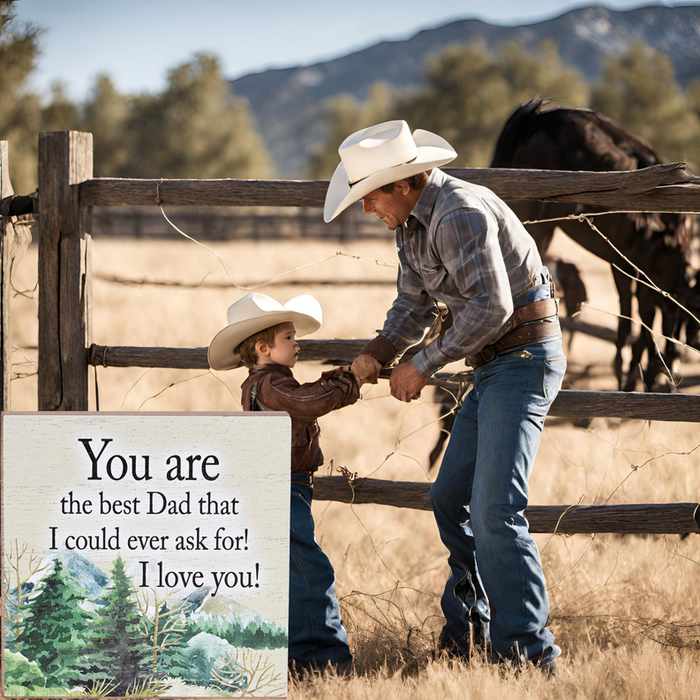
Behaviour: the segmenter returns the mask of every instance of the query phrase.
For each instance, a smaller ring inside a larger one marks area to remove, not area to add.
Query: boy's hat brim
[[[235,348],[248,337],[265,329],[284,322],[294,322],[296,330],[296,336],[300,337],[314,332],[322,326],[322,310],[318,301],[312,295],[302,295],[295,297],[283,305],[265,294],[253,293],[243,297],[230,306],[227,313],[228,325],[215,336],[208,349],[208,360],[211,368],[217,370],[226,370],[240,366],[240,356],[233,352]]]
[[[418,129],[411,134],[407,124],[402,121],[391,121],[353,133],[344,141],[339,150],[341,160],[329,184],[324,205],[324,220],[327,224],[348,207],[376,189],[393,182],[410,177],[445,164],[455,159],[458,155],[445,139],[429,131]],[[352,182],[347,170],[350,165],[350,157],[356,172],[359,168],[358,181]],[[391,149],[390,161],[383,159],[381,151]],[[397,163],[386,167],[389,161]],[[364,143],[371,143],[371,147],[365,147]]]

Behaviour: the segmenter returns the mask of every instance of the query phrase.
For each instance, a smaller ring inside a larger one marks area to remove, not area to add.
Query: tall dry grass
[[[700,680],[700,555],[697,536],[538,536],[551,602],[550,625],[565,653],[556,678],[547,678],[531,669],[516,673],[482,663],[460,664],[434,656],[436,636],[442,623],[439,598],[447,573],[446,557],[431,514],[398,509],[316,502],[317,538],[336,568],[338,592],[357,664],[357,674],[350,679],[322,678],[292,686],[292,698],[461,698],[695,698]],[[552,418],[547,423],[531,484],[532,504],[697,501],[700,490],[699,452],[684,456],[700,442],[697,425],[596,419],[586,429]],[[328,461],[365,476],[424,481],[434,477],[428,473],[427,456],[438,435],[436,397],[431,390],[410,406],[394,401],[383,383],[365,390],[362,402],[322,419],[322,444]],[[128,286],[98,281],[94,285],[93,341],[105,345],[204,346],[225,323],[226,307],[243,292],[229,289]],[[236,410],[244,370],[222,373],[188,371],[98,368],[100,410]],[[189,282],[227,279],[213,255],[189,242],[143,242],[97,239],[94,243],[94,270],[97,274]],[[371,337],[393,297],[391,286],[342,287],[274,285],[261,290],[285,300],[303,291],[317,295],[323,306],[326,319],[318,337]],[[215,245],[237,284],[266,278],[333,254],[342,247],[337,243],[240,242]],[[615,389],[611,369],[613,347],[603,342],[576,335],[570,348],[567,387]],[[36,368],[36,296],[30,293],[14,297],[12,313],[15,372],[24,376]],[[617,311],[612,280],[606,266],[562,237],[556,241],[555,252],[581,263],[594,307]],[[292,275],[289,279],[394,279],[394,268],[340,256]],[[342,251],[394,264],[393,243],[383,242],[347,243]],[[14,409],[36,409],[36,376],[13,381]],[[36,250],[33,246],[19,266],[13,282],[18,290],[31,290],[36,280]],[[294,374],[302,381],[316,379],[322,367],[300,362]],[[587,310],[589,321],[612,325],[613,319]],[[693,357],[685,357],[684,370],[698,371]]]

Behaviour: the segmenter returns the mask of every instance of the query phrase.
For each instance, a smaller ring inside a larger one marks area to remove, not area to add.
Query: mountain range
[[[60,554],[50,554],[43,559],[38,571],[22,587],[23,594],[29,594],[34,590],[41,580],[52,568],[54,559],[59,556],[71,581],[85,594],[86,600],[85,604],[89,609],[93,609],[105,591],[110,581],[109,576],[87,556],[74,552],[61,550]],[[244,624],[256,619],[263,619],[257,612],[222,594],[211,597],[211,586],[197,588],[191,587],[177,591],[181,598],[187,600],[186,615],[194,614],[205,614],[212,618],[217,616],[230,620],[238,620]],[[140,561],[135,561],[127,570],[127,574],[133,581],[138,581],[142,575]],[[8,604],[14,608],[17,598],[17,588],[8,591]],[[149,563],[149,580],[154,580],[154,561]]]
[[[558,42],[560,55],[565,63],[577,69],[590,81],[597,79],[603,70],[605,57],[623,55],[631,41],[641,40],[658,51],[668,55],[673,65],[677,81],[684,86],[700,75],[700,5],[676,6],[651,5],[628,11],[616,11],[598,6],[577,9],[548,20],[520,26],[490,24],[476,19],[465,19],[421,31],[405,40],[382,42],[345,56],[311,65],[269,70],[244,76],[230,81],[233,94],[248,99],[254,116],[275,162],[277,175],[281,177],[302,177],[313,147],[325,141],[324,106],[333,95],[347,93],[362,101],[373,81],[381,81],[397,89],[415,88],[421,85],[425,58],[431,54],[438,53],[449,45],[481,41],[489,52],[493,52],[503,43],[517,38],[527,50],[536,50],[543,39],[552,38]]]

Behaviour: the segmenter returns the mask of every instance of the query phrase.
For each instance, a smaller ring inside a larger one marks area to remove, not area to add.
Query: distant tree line
[[[41,28],[18,21],[15,14],[16,0],[0,0],[0,137],[11,142],[10,166],[12,181],[17,192],[26,193],[36,185],[37,132],[70,129],[89,131],[94,135],[95,176],[164,177],[250,177],[263,178],[272,175],[270,156],[253,122],[247,101],[233,97],[217,58],[202,53],[169,71],[165,90],[156,94],[123,95],[117,90],[108,75],[98,77],[86,101],[78,106],[69,99],[63,86],[55,84],[49,103],[45,104],[27,87],[40,50]]]
[[[363,102],[343,93],[330,99],[325,110],[327,138],[314,150],[306,176],[328,179],[338,163],[337,147],[348,134],[362,127],[388,119],[405,118],[411,126],[440,133],[459,153],[455,166],[488,166],[497,136],[511,111],[520,103],[537,95],[574,107],[591,107],[618,121],[625,128],[650,142],[663,160],[686,160],[692,168],[700,169],[700,80],[693,81],[685,91],[676,83],[670,59],[642,43],[631,43],[625,55],[608,58],[601,79],[590,85],[579,72],[561,62],[556,41],[546,39],[533,54],[516,41],[504,44],[492,55],[480,42],[451,46],[426,61],[423,86],[404,92],[379,82],[372,85]],[[219,177],[272,177],[273,164],[245,100],[234,98],[216,57],[203,53],[169,71],[166,87],[157,94],[122,95],[107,75],[98,76],[84,104],[73,104],[61,85],[55,85],[48,105],[27,87],[40,49],[41,29],[18,21],[14,12],[17,0],[0,0],[0,138],[11,140],[10,172],[17,192],[29,192],[36,184],[37,132],[72,128],[94,133],[95,176],[212,178]]]
[[[453,166],[488,167],[497,137],[510,113],[522,102],[537,96],[548,98],[567,106],[593,108],[612,118],[634,134],[650,142],[663,161],[688,161],[690,166],[700,169],[700,79],[692,82],[685,93],[676,82],[670,59],[640,42],[631,43],[623,56],[608,58],[601,79],[590,85],[577,70],[563,64],[555,40],[545,40],[536,53],[528,53],[517,40],[502,45],[495,55],[488,53],[480,42],[451,47],[426,61],[423,87],[409,91],[396,91],[381,83],[372,84],[365,101],[358,101],[348,95],[338,95],[330,100],[326,110],[330,136],[313,154],[309,176],[320,179],[329,178],[338,162],[337,148],[347,135],[365,126],[390,119],[404,118],[414,128],[423,128],[440,134],[454,146],[459,155]]]
[[[235,647],[246,647],[256,649],[272,649],[285,647],[287,643],[287,632],[275,624],[274,621],[252,620],[246,623],[237,620],[233,620],[219,616],[205,617],[201,616],[188,627],[183,636],[183,642],[188,641],[197,634],[204,632],[217,636],[225,640]]]

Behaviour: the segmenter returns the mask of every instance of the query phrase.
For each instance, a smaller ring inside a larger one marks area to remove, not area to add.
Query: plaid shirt
[[[398,294],[379,333],[391,342],[398,354],[419,341],[435,319],[437,302],[443,302],[451,312],[453,323],[443,336],[432,342],[416,355],[413,361],[420,374],[430,376],[446,364],[474,354],[501,335],[501,329],[514,310],[513,298],[542,270],[542,262],[534,241],[512,211],[489,189],[460,180],[434,168],[405,225],[395,231],[399,259]]]

